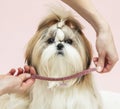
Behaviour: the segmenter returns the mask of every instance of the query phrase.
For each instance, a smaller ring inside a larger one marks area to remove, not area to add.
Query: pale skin
[[[61,0],[65,3],[71,7],[79,13],[87,22],[91,24],[94,29],[96,33],[96,48],[98,53],[98,57],[94,57],[93,60],[95,64],[97,67],[97,71],[102,73],[109,72],[113,67],[118,60],[118,56],[114,42],[112,33],[109,25],[102,16],[97,10],[94,5],[93,5],[91,0]]]
[[[32,74],[36,74],[35,69],[32,67],[26,65],[23,70],[23,68],[18,68],[18,72],[16,76],[12,76],[14,75],[16,71],[15,69],[11,69],[8,74],[0,75],[0,95],[2,95],[8,93],[18,93],[20,94],[25,92],[26,91],[34,84],[35,80],[31,78],[30,78]]]

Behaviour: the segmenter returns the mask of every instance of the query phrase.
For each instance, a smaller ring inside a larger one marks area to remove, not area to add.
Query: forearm
[[[103,30],[107,29],[105,30],[109,29],[109,26],[105,20],[100,14],[99,12],[98,14],[98,12],[94,5],[93,5],[91,0],[62,0],[62,1],[70,6],[75,10],[85,19],[92,25],[95,30],[97,34],[101,31],[105,31]]]

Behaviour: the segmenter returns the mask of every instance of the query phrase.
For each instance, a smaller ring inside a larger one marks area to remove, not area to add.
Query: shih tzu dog
[[[34,66],[39,75],[45,76],[48,77],[55,77],[55,78],[68,76],[82,71],[89,68],[91,61],[92,56],[90,44],[89,43],[82,31],[80,23],[73,17],[71,16],[67,16],[58,14],[54,14],[45,19],[39,26],[37,31],[34,36],[30,41],[28,45],[28,47],[26,51],[26,60],[28,64]],[[101,109],[101,104],[100,99],[97,93],[92,80],[91,73],[80,78],[75,78],[70,80],[64,81],[43,81],[37,80],[33,87],[31,91],[31,95],[32,97],[31,102],[29,106],[29,109]]]
[[[46,18],[45,19],[39,26],[35,34],[29,42],[27,48],[25,57],[27,62],[29,66],[34,66],[38,74],[39,75],[47,77],[52,77],[57,78],[64,77],[78,73],[89,68],[91,63],[92,56],[90,43],[89,42],[82,31],[81,25],[80,24],[73,16],[64,14],[65,15],[62,15],[58,13],[54,13]],[[2,104],[0,107],[2,109],[56,109],[102,109],[101,101],[98,93],[94,85],[94,84],[91,73],[88,74],[81,77],[73,78],[68,80],[62,81],[51,81],[37,80],[31,89],[27,91],[24,95],[11,95],[9,102],[5,104],[8,105],[4,107]]]

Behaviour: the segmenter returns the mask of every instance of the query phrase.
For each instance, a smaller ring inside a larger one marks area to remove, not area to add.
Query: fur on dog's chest
[[[54,88],[47,88],[45,84],[41,84],[38,80],[34,86],[32,95],[33,97],[33,99],[30,105],[30,109],[99,109],[98,107],[98,103],[94,95],[82,88],[78,88],[80,87],[78,86],[77,85],[65,88],[65,87],[60,88],[62,87]]]

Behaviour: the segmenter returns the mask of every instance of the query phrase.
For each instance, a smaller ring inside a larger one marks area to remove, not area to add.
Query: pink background
[[[37,27],[40,20],[45,14],[47,11],[48,4],[51,4],[55,2],[55,1],[59,2],[61,1],[55,0],[0,0],[0,73],[6,73],[12,68],[17,68],[21,66],[22,68],[24,65],[24,53],[26,45],[28,41],[33,35],[36,30]],[[113,0],[115,1],[109,0],[93,0],[93,2],[99,11],[105,18],[109,23],[111,27],[113,34],[115,42],[119,55],[120,57],[120,26],[120,13],[120,1],[118,0]],[[114,67],[111,72],[106,74],[102,74],[94,73],[98,88],[102,90],[107,90],[111,91],[118,92],[120,93],[120,73],[119,69],[120,65],[120,62],[117,62],[117,63]],[[95,40],[96,38],[94,30],[92,28],[84,19],[80,18],[82,23],[85,27],[85,29],[84,30],[88,38],[91,42],[93,46],[94,52],[96,51],[95,46]]]

